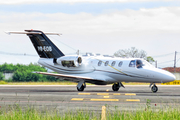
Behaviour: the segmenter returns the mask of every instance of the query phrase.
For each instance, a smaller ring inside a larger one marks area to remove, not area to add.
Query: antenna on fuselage
[[[78,49],[76,53],[77,53],[78,56],[79,54],[79,50]]]

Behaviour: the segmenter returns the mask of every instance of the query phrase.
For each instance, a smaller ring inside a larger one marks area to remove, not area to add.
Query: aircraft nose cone
[[[175,75],[171,74],[173,73],[166,72],[164,78],[167,82],[170,82],[175,80],[176,79]]]
[[[171,82],[175,80],[176,78],[173,74],[167,71],[160,69],[156,69],[158,73],[159,73],[158,78],[162,80],[161,82],[164,82],[162,83],[167,82]]]
[[[169,77],[170,80],[172,81],[176,80],[176,79],[175,75],[171,74]]]

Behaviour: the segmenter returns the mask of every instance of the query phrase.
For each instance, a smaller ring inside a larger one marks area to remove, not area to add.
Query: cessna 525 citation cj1
[[[118,91],[120,87],[125,87],[121,82],[143,82],[150,83],[150,85],[152,92],[158,92],[158,87],[154,83],[161,83],[170,82],[175,80],[175,76],[167,71],[156,68],[143,59],[137,58],[117,58],[97,56],[91,56],[69,55],[64,55],[62,51],[60,51],[46,35],[61,35],[56,33],[43,33],[42,31],[34,30],[25,30],[25,32],[6,32],[9,34],[25,34],[29,37],[35,48],[40,58],[38,63],[54,71],[59,73],[59,74],[43,72],[33,72],[35,73],[53,76],[65,80],[73,81],[78,83],[77,88],[78,91],[83,91],[86,87],[86,83],[90,83],[98,85],[102,85],[113,84],[112,87],[113,91]]]

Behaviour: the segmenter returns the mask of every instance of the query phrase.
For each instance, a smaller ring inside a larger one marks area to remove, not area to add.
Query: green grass
[[[152,109],[150,110],[139,111],[141,110],[132,112],[129,111],[125,112],[126,111],[122,112],[116,112],[113,114],[108,114],[107,116],[107,120],[179,120],[180,118],[180,110],[178,109],[169,109],[165,111],[161,110],[157,111],[153,111]]]
[[[8,83],[2,80],[0,82],[1,86],[3,84],[8,84]]]
[[[61,111],[55,110],[57,109],[50,110],[46,109],[42,111],[34,108],[32,107],[21,108],[19,105],[16,104],[12,106],[8,106],[2,107],[0,109],[0,120],[100,120],[101,118],[101,114],[96,112],[86,111],[80,110],[74,111],[70,111],[62,114]],[[148,108],[144,110],[129,111],[125,111],[117,110],[113,111],[107,110],[106,113],[106,120],[179,120],[180,118],[180,110],[177,108],[169,108],[157,110],[149,108],[148,110]]]
[[[100,116],[98,116],[91,112],[84,112],[80,111],[74,112],[67,112],[63,114],[56,110],[57,109],[52,110],[48,110],[48,109],[42,111],[34,108],[32,107],[28,107],[23,110],[19,105],[14,105],[12,106],[7,106],[3,108],[0,108],[0,120],[99,120]]]

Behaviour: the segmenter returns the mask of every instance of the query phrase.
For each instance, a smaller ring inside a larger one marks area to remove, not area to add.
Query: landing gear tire
[[[79,91],[83,91],[85,87],[84,86],[83,84],[80,88],[77,87],[78,92]]]
[[[154,94],[155,93],[158,91],[158,87],[155,85],[154,84],[151,88],[151,90]]]
[[[114,92],[115,91],[118,91],[120,87],[119,84],[113,84],[112,88]]]

